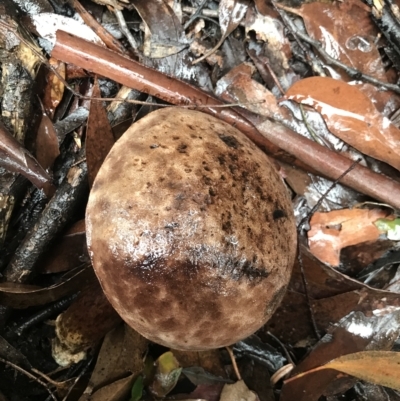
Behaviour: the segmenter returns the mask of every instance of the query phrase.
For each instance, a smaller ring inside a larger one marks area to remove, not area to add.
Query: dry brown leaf
[[[81,397],[80,401],[83,401],[84,397],[92,394],[108,384],[116,381],[127,375],[127,373],[131,373],[135,376],[143,370],[143,356],[147,348],[149,341],[125,324],[121,324],[107,334],[104,340],[93,372],[83,396]]]
[[[89,185],[92,186],[95,177],[105,158],[115,142],[113,134],[107,115],[106,108],[103,106],[102,101],[96,100],[91,100],[86,137],[86,156],[88,171]],[[96,80],[93,89],[92,96],[95,98],[100,98],[101,96],[99,85],[97,79]]]
[[[95,278],[92,269],[86,268],[84,269],[77,269],[68,273],[60,283],[45,288],[41,288],[37,286],[26,284],[21,284],[9,282],[0,283],[0,305],[9,306],[18,309],[24,309],[31,306],[44,305],[49,302],[53,302],[63,297],[81,289],[83,285]]]
[[[372,383],[398,390],[400,390],[400,353],[389,351],[365,351],[343,356],[332,361],[325,365],[324,368],[329,369],[334,369]]]
[[[40,164],[44,169],[49,170],[53,166],[54,162],[60,153],[59,148],[59,143],[58,139],[53,123],[47,114],[42,104],[42,116],[40,124],[38,130],[36,138],[36,155],[37,159]]]
[[[318,401],[322,394],[328,397],[345,391],[352,387],[356,381],[353,377],[345,376],[335,369],[330,363],[349,355],[362,352],[369,349],[385,351],[391,349],[399,334],[399,323],[400,315],[398,310],[381,316],[365,315],[360,312],[352,312],[335,325],[328,329],[328,333],[318,342],[312,350],[295,368],[292,373],[293,377],[285,381],[281,393],[280,401]]]
[[[113,382],[108,385],[101,388],[97,391],[90,397],[90,401],[122,401],[126,400],[130,392],[136,376],[132,374],[127,377]],[[83,398],[84,400],[88,398]]]
[[[216,94],[222,98],[224,98],[230,102],[235,101],[239,103],[246,104],[246,108],[253,112],[267,117],[271,117],[275,114],[279,114],[280,112],[275,96],[260,83],[252,79],[252,75],[255,70],[253,65],[249,63],[242,63],[225,75],[218,81],[216,89]]]
[[[378,239],[380,232],[374,224],[376,220],[387,216],[387,212],[377,209],[370,210],[364,209],[342,209],[325,213],[315,212],[310,221],[311,228],[308,234],[309,246],[312,253],[320,260],[332,266],[338,266],[340,263],[340,253],[341,249],[348,246]]]
[[[226,384],[222,390],[221,394],[220,401],[259,401],[257,394],[250,390],[246,385],[243,380],[241,380],[233,384]]]
[[[80,220],[73,225],[53,247],[45,254],[41,264],[40,264],[39,269],[40,273],[57,273],[70,270],[79,266],[89,261],[88,250],[87,250],[85,230],[85,220]]]
[[[345,355],[335,359],[322,366],[307,371],[291,378],[286,383],[319,371],[327,369],[333,369],[372,383],[398,390],[400,390],[400,353],[391,351],[362,351],[355,353]]]
[[[390,120],[379,113],[370,99],[355,86],[327,77],[310,77],[297,82],[287,91],[286,98],[312,107],[322,114],[330,131],[344,141],[365,154],[387,163],[400,170],[400,130],[393,125]]]

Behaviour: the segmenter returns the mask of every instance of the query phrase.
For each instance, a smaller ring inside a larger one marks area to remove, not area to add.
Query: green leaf
[[[152,393],[154,395],[161,398],[167,395],[175,386],[180,376],[182,369],[179,364],[172,352],[166,352],[159,357],[156,362],[156,372],[152,383],[149,389]]]
[[[379,219],[374,223],[378,229],[379,230],[386,233],[388,239],[393,240],[400,240],[400,218],[397,218],[393,220],[386,219],[382,218],[383,219]]]
[[[142,398],[143,390],[143,379],[142,375],[139,375],[132,386],[131,395],[130,401],[138,401]]]

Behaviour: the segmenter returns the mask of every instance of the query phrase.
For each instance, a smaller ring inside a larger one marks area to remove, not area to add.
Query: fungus
[[[289,280],[296,251],[296,231],[291,202],[286,188],[280,176],[265,154],[238,130],[226,123],[204,113],[185,109],[167,108],[151,113],[132,125],[110,151],[95,180],[90,196],[86,215],[88,247],[95,272],[109,301],[126,323],[150,340],[168,347],[184,350],[204,350],[230,345],[254,333],[268,320],[282,299]]]

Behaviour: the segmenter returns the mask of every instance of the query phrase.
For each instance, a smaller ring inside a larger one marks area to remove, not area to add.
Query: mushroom
[[[94,269],[107,298],[126,323],[150,340],[168,347],[184,350],[204,350],[230,345],[254,333],[268,320],[282,299],[289,280],[296,251],[296,230],[290,197],[280,176],[265,154],[238,130],[226,123],[201,112],[175,108],[164,108],[151,113],[132,125],[113,147],[99,171],[90,194],[86,216],[88,248]]]

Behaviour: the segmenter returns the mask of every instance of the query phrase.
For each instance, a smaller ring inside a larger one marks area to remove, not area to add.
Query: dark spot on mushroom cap
[[[198,350],[219,347],[233,343],[251,334],[264,324],[278,304],[287,285],[296,249],[296,230],[290,200],[279,175],[263,153],[233,127],[203,113],[174,108],[159,110],[150,114],[131,126],[110,152],[94,183],[87,209],[88,245],[95,271],[110,302],[125,321],[146,337],[165,346],[181,349]],[[155,137],[162,138],[162,145],[155,151],[151,149]],[[180,150],[190,152],[189,157],[179,155]],[[280,224],[273,224],[278,217]]]
[[[274,210],[273,215],[273,219],[276,220],[280,219],[281,218],[286,217],[286,214],[284,210],[278,209],[276,210]]]
[[[239,147],[239,143],[235,137],[233,136],[226,135],[222,134],[220,134],[219,137],[228,147],[236,149]]]

